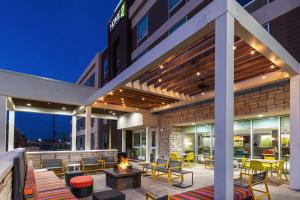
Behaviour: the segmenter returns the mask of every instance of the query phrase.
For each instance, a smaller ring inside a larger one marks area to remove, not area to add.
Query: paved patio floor
[[[142,187],[137,189],[133,189],[122,191],[126,196],[126,200],[145,200],[145,196],[146,192],[150,192],[158,196],[170,193],[171,195],[191,190],[202,187],[208,186],[213,184],[213,175],[214,171],[211,169],[205,169],[203,165],[198,165],[197,167],[189,168],[185,170],[192,170],[194,173],[194,186],[185,189],[181,189],[173,186],[169,186],[167,182],[166,177],[161,177],[156,181],[152,180],[152,178],[148,177],[142,177]],[[271,193],[272,200],[300,200],[300,191],[294,191],[290,190],[288,185],[286,182],[282,182],[278,180],[274,180],[273,183],[269,184],[269,188]],[[93,175],[95,183],[94,184],[94,192],[109,190],[110,188],[106,186],[105,178],[105,174],[96,174]],[[238,177],[239,173],[239,169],[235,169],[235,176]],[[82,198],[82,200],[89,200],[93,198],[87,196],[86,198]],[[190,181],[189,175],[187,175],[185,181]]]

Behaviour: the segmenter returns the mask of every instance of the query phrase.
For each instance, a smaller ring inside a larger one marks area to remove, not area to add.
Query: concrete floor
[[[142,187],[137,189],[133,189],[122,191],[126,196],[126,200],[145,200],[145,196],[146,192],[150,192],[158,196],[170,193],[171,195],[211,185],[213,184],[213,177],[214,171],[211,169],[205,169],[202,164],[196,167],[190,168],[185,170],[192,170],[194,173],[194,186],[185,189],[181,189],[173,186],[168,185],[165,177],[160,177],[157,181],[153,181],[150,177],[142,177]],[[290,190],[287,183],[274,178],[272,182],[269,185],[272,200],[300,200],[300,192]],[[95,177],[94,178],[94,192],[104,191],[112,188],[106,187],[105,174],[96,174],[91,176]],[[239,170],[235,170],[235,175],[237,178],[239,174]],[[190,181],[189,175],[187,175],[184,181]],[[93,197],[85,197],[87,198],[82,198],[82,200],[89,200]]]

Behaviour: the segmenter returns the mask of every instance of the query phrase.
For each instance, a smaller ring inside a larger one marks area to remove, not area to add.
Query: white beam
[[[89,106],[86,107],[85,120],[85,150],[91,150],[91,107]]]
[[[99,128],[98,123],[98,119],[94,119],[95,121],[93,128],[94,128],[94,148],[92,149],[96,150],[99,149],[99,131],[98,126]],[[92,117],[93,119],[93,114]]]
[[[8,118],[9,116],[8,123],[9,123],[8,126],[8,151],[13,150],[14,148],[14,138],[15,130],[14,132],[15,128],[15,111],[9,111],[9,113]]]
[[[77,105],[86,105],[88,97],[94,93],[96,89],[88,87],[81,86],[71,83],[35,76],[13,72],[4,70],[0,70],[0,95],[9,96],[14,98],[18,98],[32,100],[57,103]]]
[[[72,151],[76,151],[76,138],[77,126],[76,128],[77,124],[77,120],[76,116],[72,116],[72,144],[71,142],[72,147]]]
[[[122,129],[122,152],[126,152],[126,130],[124,129]]]
[[[290,161],[290,188],[294,190],[300,190],[300,136],[300,84],[300,75],[295,75],[297,76],[292,76],[290,80],[290,134],[290,156],[291,154]]]
[[[44,108],[31,107],[25,106],[16,106],[15,111],[20,112],[25,112],[36,113],[47,114],[60,115],[64,115],[71,116],[72,114],[72,112],[71,111],[63,110],[59,110]]]
[[[150,127],[148,126],[146,126],[146,162],[148,163],[150,162],[151,146],[151,134]]]
[[[234,54],[233,50],[234,42],[234,18],[230,13],[226,13],[215,20],[216,28],[215,37],[216,43],[215,64],[216,62],[215,71],[215,90],[216,94],[215,99],[215,169],[214,177],[215,199],[218,200],[233,200],[233,130],[234,100]]]
[[[94,103],[98,98],[103,97],[110,92],[120,88],[127,83],[133,80],[150,69],[157,66],[164,61],[173,56],[177,53],[182,51],[195,42],[213,30],[213,26],[212,22],[219,16],[226,11],[226,8],[217,1],[213,1],[204,8],[193,17],[187,22],[153,48],[139,59],[127,68],[116,77],[103,87],[90,96],[89,100],[89,104]]]
[[[4,96],[0,96],[0,152],[5,152],[6,150],[6,124],[7,106],[7,98]]]
[[[234,0],[230,0],[230,5],[228,8],[229,12],[235,17],[236,21],[236,34],[242,39],[246,42],[254,49],[259,52],[275,64],[292,75],[294,74],[298,74],[300,66],[296,59],[275,39],[262,27],[260,23],[256,21],[254,17],[249,14],[239,3]]]
[[[93,108],[98,108],[108,110],[112,110],[126,112],[137,112],[150,114],[150,111],[148,110],[142,109],[131,107],[119,105],[110,104],[100,103],[99,104],[98,102],[93,104]]]

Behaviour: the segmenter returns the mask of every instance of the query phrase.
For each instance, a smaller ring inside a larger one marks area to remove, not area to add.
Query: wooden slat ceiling
[[[197,43],[192,45],[180,54],[156,67],[148,71],[133,81],[138,80],[140,84],[144,84],[167,91],[171,91],[177,94],[182,94],[191,97],[214,89],[214,69],[215,47],[215,40],[214,33],[210,33]],[[259,53],[253,50],[249,45],[239,38],[235,37],[235,45],[233,48],[235,56],[235,67],[234,69],[235,83],[259,76],[263,78],[265,74],[279,70],[279,68]],[[177,102],[179,100],[158,95],[153,93],[151,94],[140,91],[132,90],[121,88],[121,90],[113,91],[113,95],[107,95],[99,102],[145,109],[153,109],[173,103]]]
[[[145,83],[149,86],[152,85],[156,88],[159,87],[168,91],[172,91],[176,93],[192,96],[214,89],[214,75],[215,39],[214,34],[209,34],[196,44],[188,49],[180,55],[171,60],[161,65],[164,67],[159,66],[145,73],[141,76],[137,78],[141,84]],[[259,53],[253,50],[249,45],[239,38],[235,38],[235,83],[255,77],[263,75],[280,69]]]
[[[160,107],[169,104],[174,103],[179,101],[176,99],[165,97],[159,95],[146,93],[130,89],[120,89],[106,95],[103,99],[99,99],[98,102],[101,103],[106,103],[116,105],[122,105],[124,106],[145,109],[151,109]]]

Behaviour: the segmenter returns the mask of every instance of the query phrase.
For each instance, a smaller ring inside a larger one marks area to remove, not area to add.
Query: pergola
[[[57,103],[58,108],[65,106],[66,110],[60,111],[73,116],[72,136],[76,136],[76,115],[82,115],[86,117],[86,124],[90,124],[92,109],[113,110],[121,112],[138,112],[146,114],[155,113],[168,109],[175,108],[209,99],[215,98],[215,199],[233,199],[233,130],[234,108],[234,92],[241,91],[285,79],[290,79],[291,149],[291,172],[290,185],[291,189],[300,189],[300,90],[299,63],[242,7],[234,0],[214,0],[183,25],[153,48],[107,84],[99,90],[41,79],[23,76],[2,71],[0,75],[1,112],[0,120],[2,128],[4,127],[6,108],[6,97],[10,97],[20,104],[26,100],[40,101],[46,107],[41,110],[50,109],[44,102]],[[90,149],[91,126],[86,127],[86,149]],[[117,120],[119,116],[114,116],[109,113],[102,113],[97,117],[102,118],[106,117]]]

